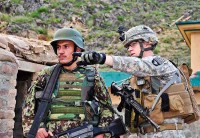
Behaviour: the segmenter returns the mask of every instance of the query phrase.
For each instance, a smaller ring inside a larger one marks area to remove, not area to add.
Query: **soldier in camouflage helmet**
[[[49,136],[53,136],[53,134],[61,132],[71,128],[77,127],[84,121],[91,123],[95,126],[105,126],[109,124],[113,119],[113,114],[105,105],[111,106],[112,105],[109,93],[102,79],[99,74],[94,67],[76,66],[77,58],[72,55],[73,52],[79,52],[84,51],[84,41],[80,33],[76,29],[72,28],[62,28],[55,33],[54,38],[51,44],[55,53],[57,54],[59,62],[63,65],[57,84],[52,96],[52,100],[50,108],[45,118],[40,125],[36,135],[37,138],[45,138]],[[36,80],[30,89],[29,93],[26,98],[23,110],[23,129],[25,137],[29,131],[41,97],[46,84],[55,65],[53,66],[44,68],[39,74]],[[103,135],[99,135],[96,137],[103,137]]]
[[[122,40],[129,53],[131,57],[115,56],[110,56],[103,53],[99,53],[94,51],[90,52],[83,53],[81,57],[82,59],[81,64],[105,64],[111,67],[116,70],[126,72],[133,75],[132,79],[127,80],[134,89],[139,89],[142,95],[154,94],[158,94],[160,89],[166,85],[176,73],[177,77],[173,83],[181,83],[181,76],[179,70],[168,60],[157,55],[154,55],[153,50],[155,49],[158,42],[158,39],[155,32],[149,27],[144,25],[139,25],[132,28],[125,32],[121,32],[120,40]],[[164,119],[164,123],[160,124],[164,126],[161,132],[154,132],[154,129],[148,129],[148,132],[143,132],[147,135],[143,135],[137,132],[139,137],[167,137],[174,138],[181,137],[181,138],[185,137],[182,130],[182,126],[183,120],[178,116],[176,116],[168,119]],[[135,129],[133,126],[134,116],[135,115],[131,114],[131,118],[125,122],[130,122],[128,125],[131,132],[135,132]],[[138,98],[138,102],[145,101],[141,98]],[[165,127],[165,124],[170,124],[170,127],[168,126]],[[168,96],[165,97],[166,101]],[[169,107],[168,103],[166,107]],[[136,130],[140,130],[141,129],[136,129]]]

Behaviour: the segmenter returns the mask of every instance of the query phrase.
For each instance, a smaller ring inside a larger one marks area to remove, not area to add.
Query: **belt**
[[[160,130],[158,131],[171,130],[182,130],[183,129],[183,125],[180,123],[176,123],[178,124],[172,123],[174,124],[168,124],[158,125],[160,126]],[[155,128],[152,126],[142,126],[144,127],[140,127],[140,131],[143,135],[144,134],[152,132],[156,132]]]

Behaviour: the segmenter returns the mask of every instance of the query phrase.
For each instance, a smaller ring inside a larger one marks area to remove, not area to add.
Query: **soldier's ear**
[[[143,43],[143,47],[146,48],[151,47],[151,44],[148,42],[144,41]]]
[[[81,52],[81,49],[78,47],[77,46],[76,52]]]

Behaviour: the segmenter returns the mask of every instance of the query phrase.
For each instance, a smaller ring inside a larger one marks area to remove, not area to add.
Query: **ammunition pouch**
[[[170,110],[171,111],[167,112],[162,113],[164,114],[164,118],[170,118],[180,116],[186,116],[193,113],[192,103],[188,91],[185,90],[185,87],[183,83],[177,83],[179,84],[175,84],[169,87],[166,91],[166,93],[168,93],[171,98],[170,101]]]
[[[160,99],[155,107],[155,109],[151,112],[150,112],[149,116],[154,122],[158,124],[162,124],[164,122],[164,118],[163,113],[161,110],[161,99]],[[151,94],[144,96],[144,107],[148,108],[149,109],[151,108],[153,104],[156,97],[156,95],[154,94]]]
[[[194,113],[194,111],[192,106],[192,102],[188,91],[185,90],[185,87],[183,83],[177,83],[179,84],[174,84],[169,87],[165,92],[166,93],[169,95],[169,111],[162,112],[161,109],[161,107],[162,99],[160,98],[155,108],[151,113],[150,111],[150,118],[158,124],[162,124],[165,118],[166,119],[177,117],[182,117],[183,119],[188,116]],[[152,105],[153,104],[156,97],[156,95],[154,94],[149,94],[144,96],[144,107],[146,107],[149,109],[151,109]]]
[[[199,111],[198,106],[196,102],[196,99],[194,98],[194,94],[192,89],[190,85],[187,91],[184,84],[185,83],[178,83],[180,84],[175,84],[170,87],[169,88],[166,92],[171,96],[177,96],[179,95],[181,97],[173,97],[173,100],[171,100],[171,105],[171,112],[164,112],[164,118],[169,118],[177,116],[181,116],[184,120],[185,123],[190,123],[195,121],[199,119]],[[180,100],[181,98],[182,100],[182,101]],[[174,110],[172,110],[172,109],[176,109]]]
[[[100,112],[99,103],[94,100],[92,101],[86,101],[84,102],[85,116],[85,121],[89,122],[88,123],[93,125],[94,126],[98,126],[100,119]]]

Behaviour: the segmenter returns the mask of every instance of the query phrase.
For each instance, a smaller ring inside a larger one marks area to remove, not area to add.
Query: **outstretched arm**
[[[106,55],[106,59],[104,64],[105,64],[112,67],[113,65],[113,57],[109,55]]]
[[[78,52],[74,52],[73,55],[74,56],[76,56],[81,57],[81,61],[80,61],[76,64],[82,65],[86,65],[101,64],[105,64],[112,67],[113,65],[113,60],[112,56],[107,55],[103,53],[99,53],[94,51],[90,51],[88,52],[82,53]]]
[[[116,56],[110,56],[103,53],[99,53],[94,51],[90,51],[90,52],[83,53],[80,55],[78,56],[81,56],[81,60],[80,62],[84,65],[103,64],[105,64],[112,67],[114,70],[118,70],[120,71],[129,73],[135,76],[158,76],[169,75],[178,70],[169,62],[169,61],[159,57],[150,56],[148,59],[142,59],[135,57]],[[154,65],[154,61],[155,57],[156,59],[158,58],[162,60],[164,61],[162,63],[158,65]]]

